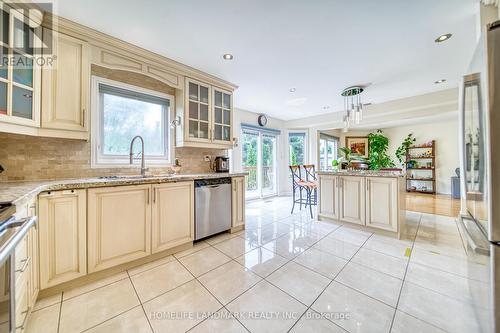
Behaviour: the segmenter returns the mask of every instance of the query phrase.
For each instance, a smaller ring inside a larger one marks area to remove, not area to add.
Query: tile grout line
[[[134,284],[130,275],[129,271],[127,270],[126,272],[129,279],[133,288],[137,298],[145,316],[149,326],[151,330],[151,332],[155,332],[154,331],[153,327],[145,310],[142,302],[140,298],[136,288]],[[154,266],[157,267],[159,266]]]
[[[59,312],[58,319],[57,332],[59,333],[60,329],[61,320],[62,314],[63,298],[63,296],[64,292],[61,292],[61,300],[59,306]]]
[[[335,280],[336,283],[335,279],[345,268],[351,261],[352,259],[358,252],[368,240],[372,237],[373,233],[372,233],[351,257],[335,276],[330,282],[308,307],[295,323],[292,326],[287,332],[291,332],[291,331],[296,325],[304,315],[304,314],[308,312],[316,302],[324,293]],[[347,330],[342,327],[334,322],[327,318],[325,319],[327,320],[336,326],[341,328],[342,330],[347,331]],[[339,227],[330,233],[331,234],[341,228]],[[353,288],[347,287],[351,290]],[[316,312],[313,308],[312,311]]]
[[[407,272],[408,272],[408,268],[410,264],[411,255],[413,254],[413,250],[418,233],[418,232],[420,228],[422,218],[422,214],[420,214],[420,216],[415,234],[408,259],[403,277],[403,282],[401,286],[396,304],[395,309],[396,309],[393,316],[390,327],[389,331],[391,331],[394,324],[395,318],[398,310],[399,304],[401,297],[402,291],[405,285]]]

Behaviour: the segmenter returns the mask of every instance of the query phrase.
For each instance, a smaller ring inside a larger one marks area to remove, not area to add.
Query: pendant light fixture
[[[345,88],[341,94],[344,98],[344,106],[345,114],[343,118],[343,132],[347,132],[350,127],[351,123],[359,124],[362,119],[363,105],[361,101],[360,95],[364,90],[364,88],[360,86],[352,86],[352,87]]]

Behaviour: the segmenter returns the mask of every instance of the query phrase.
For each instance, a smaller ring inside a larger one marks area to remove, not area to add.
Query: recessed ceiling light
[[[327,110],[331,107],[329,106],[323,106],[324,111],[325,110]]]
[[[443,83],[447,81],[446,79],[442,79],[438,80],[433,83],[438,84],[439,84]]]
[[[226,60],[231,60],[233,59],[233,55],[228,53],[227,53],[223,55],[223,59]]]
[[[292,93],[296,91],[296,88],[291,88],[288,90]]]
[[[435,41],[436,43],[440,43],[445,41],[451,38],[452,36],[452,34],[450,33],[446,33],[448,34],[444,34],[436,38]]]

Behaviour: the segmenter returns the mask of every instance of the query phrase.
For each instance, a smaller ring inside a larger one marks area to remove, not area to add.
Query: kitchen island
[[[350,171],[318,171],[319,195],[318,219],[351,224],[357,227],[390,234],[399,238],[403,227],[405,212],[405,193],[404,173],[396,171],[371,171],[354,170]]]

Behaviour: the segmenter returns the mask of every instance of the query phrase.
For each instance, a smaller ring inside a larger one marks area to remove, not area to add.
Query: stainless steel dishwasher
[[[217,179],[197,180],[194,182],[195,186],[195,240],[197,240],[231,229],[231,178],[219,178]]]

